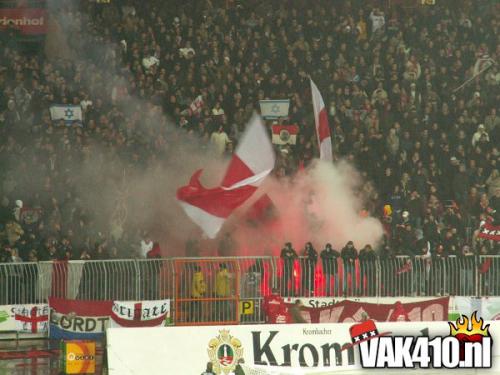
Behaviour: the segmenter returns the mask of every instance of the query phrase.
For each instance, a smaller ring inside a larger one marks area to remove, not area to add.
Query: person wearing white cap
[[[487,142],[489,142],[489,136],[487,132],[486,131],[484,124],[479,124],[477,130],[474,134],[472,138],[472,145],[474,148],[479,141],[480,141],[481,137],[485,137]]]

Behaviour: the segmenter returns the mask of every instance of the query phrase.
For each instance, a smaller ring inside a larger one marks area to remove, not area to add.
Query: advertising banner
[[[96,369],[96,343],[91,341],[78,341],[75,340],[71,341],[64,341],[62,344],[62,349],[63,359],[62,361],[64,374],[94,374]]]
[[[198,374],[204,372],[207,362],[212,362],[214,374],[232,375],[238,366],[263,370],[250,373],[275,374],[307,374],[324,372],[326,374],[354,370],[358,373],[371,373],[370,370],[361,370],[360,351],[354,343],[357,338],[354,327],[372,324],[373,330],[369,333],[378,332],[395,337],[406,336],[429,339],[437,337],[448,337],[452,335],[448,322],[402,322],[376,323],[376,328],[371,320],[362,324],[317,324],[271,325],[207,326],[196,327],[196,339],[193,341],[193,327],[107,329],[107,345],[110,374],[123,375],[141,373],[152,375],[177,374]],[[492,322],[487,330],[493,341],[493,350],[483,352],[491,358],[492,370],[500,367],[500,345],[495,344],[500,338],[500,323]],[[388,357],[398,355],[389,353]],[[410,365],[412,356],[408,358]],[[458,351],[453,355],[458,356]]]
[[[0,31],[10,28],[13,28],[20,31],[23,35],[42,35],[47,33],[47,16],[48,14],[46,9],[22,8],[0,8]]]
[[[370,319],[381,322],[386,321],[442,321],[448,319],[448,315],[449,297],[430,299],[418,302],[404,303],[397,301],[391,304],[380,304],[343,300],[334,304],[321,307],[314,307],[300,306],[300,312],[302,318],[305,322],[316,323],[331,323],[354,322]],[[267,321],[271,323],[279,323],[283,321],[273,321],[273,317],[269,316]],[[290,306],[288,313],[292,312]]]
[[[43,334],[48,331],[48,324],[49,308],[47,304],[28,304],[24,305],[4,305],[0,306],[0,332],[11,331],[15,331],[24,333]]]

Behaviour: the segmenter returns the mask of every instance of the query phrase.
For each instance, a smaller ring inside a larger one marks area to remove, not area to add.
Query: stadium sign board
[[[142,373],[163,375],[167,373],[183,374],[202,373],[208,360],[213,363],[216,374],[228,375],[233,372],[240,359],[244,360],[245,366],[257,368],[262,367],[271,370],[279,370],[283,373],[293,373],[296,369],[326,370],[330,373],[354,370],[358,373],[366,371],[361,369],[360,353],[357,347],[352,345],[351,324],[347,323],[334,324],[249,325],[229,326],[202,326],[196,328],[196,340],[193,340],[193,327],[183,327],[107,329],[108,355],[110,374]],[[377,323],[379,332],[389,332],[394,336],[433,337],[445,337],[450,335],[450,325],[446,322],[401,322]],[[500,339],[500,322],[488,322],[492,341]],[[494,345],[492,362],[495,369],[500,369],[500,345]]]

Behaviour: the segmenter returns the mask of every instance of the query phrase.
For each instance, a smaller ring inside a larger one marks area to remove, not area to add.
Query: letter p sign
[[[254,312],[254,301],[250,300],[244,300],[240,301],[240,314],[243,315],[252,315]]]

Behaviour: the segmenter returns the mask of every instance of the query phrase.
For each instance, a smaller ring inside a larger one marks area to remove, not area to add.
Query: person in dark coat
[[[311,242],[307,242],[304,249],[303,254],[302,265],[302,289],[303,293],[312,294],[314,293],[314,285],[315,269],[317,261],[318,255]]]
[[[334,295],[338,295],[339,290],[338,287],[339,283],[338,274],[338,263],[337,261],[340,256],[339,252],[333,249],[331,244],[327,243],[324,250],[323,249],[320,255],[322,262],[323,273],[325,278],[326,288],[326,295],[329,296],[331,295],[331,280],[333,277],[334,287]]]
[[[283,270],[281,286],[281,291],[285,296],[289,296],[290,290],[291,288],[292,295],[294,290],[294,282],[293,275],[295,259],[299,258],[298,257],[296,252],[293,248],[291,243],[287,242],[281,252],[280,256],[283,261]],[[291,286],[287,285],[290,283]]]
[[[367,244],[359,253],[360,266],[361,282],[361,290],[365,295],[370,296],[375,296],[376,286],[376,268],[377,254],[373,249],[371,245]],[[366,285],[366,288],[363,287]]]
[[[349,288],[349,293],[352,293],[353,290],[356,290],[355,285],[355,261],[358,257],[357,252],[352,241],[349,241],[346,245],[341,251],[341,255],[343,262],[343,290],[344,296],[347,296],[348,290]],[[351,281],[349,286],[349,277]]]

